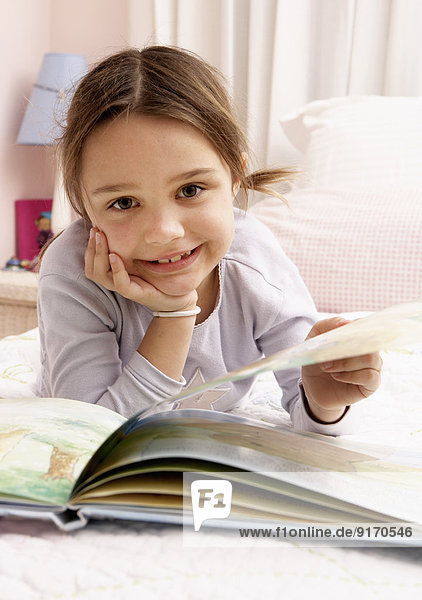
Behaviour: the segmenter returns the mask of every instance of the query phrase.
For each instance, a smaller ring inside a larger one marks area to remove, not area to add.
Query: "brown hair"
[[[80,178],[82,151],[87,137],[99,123],[126,113],[171,117],[194,126],[210,140],[229,167],[234,179],[239,179],[242,198],[240,205],[246,207],[248,189],[278,196],[268,185],[288,178],[293,172],[282,169],[262,169],[246,176],[244,169],[244,155],[249,153],[243,131],[237,123],[221,73],[191,52],[168,46],[150,46],[141,50],[129,48],[112,55],[98,63],[82,80],[76,90],[69,108],[66,127],[58,145],[65,190],[73,209],[84,218],[88,218],[83,202]]]

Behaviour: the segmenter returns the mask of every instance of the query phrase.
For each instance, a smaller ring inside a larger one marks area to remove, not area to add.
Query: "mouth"
[[[175,255],[148,261],[148,260],[135,261],[143,266],[146,270],[159,274],[172,273],[190,267],[195,262],[201,251],[201,245],[179,254],[175,254]]]
[[[147,261],[153,264],[164,264],[175,263],[187,258],[198,249],[196,248],[193,249],[188,251],[181,254],[176,255],[170,258],[156,259],[158,260],[149,261]]]

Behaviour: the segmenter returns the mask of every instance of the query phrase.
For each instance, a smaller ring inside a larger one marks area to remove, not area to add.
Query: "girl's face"
[[[99,125],[87,139],[82,156],[82,185],[85,196],[84,200],[91,223],[106,234],[110,251],[121,257],[129,274],[141,277],[167,295],[181,295],[193,290],[210,289],[207,285],[214,281],[215,268],[230,246],[233,237],[234,225],[232,202],[239,185],[233,184],[230,170],[211,143],[195,128],[175,119],[132,114]]]

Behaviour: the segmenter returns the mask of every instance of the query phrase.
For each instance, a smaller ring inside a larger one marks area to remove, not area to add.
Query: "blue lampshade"
[[[36,83],[33,88],[17,138],[17,143],[27,145],[51,145],[60,134],[60,126],[64,123],[68,107],[76,84],[87,71],[87,64],[84,55],[61,53],[46,53],[44,57]]]

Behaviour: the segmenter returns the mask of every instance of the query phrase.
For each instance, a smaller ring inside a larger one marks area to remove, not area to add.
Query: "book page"
[[[125,421],[123,417],[103,407],[73,400],[37,398],[0,400],[0,502],[21,502],[25,501],[45,503],[52,505],[62,505],[66,503],[75,480],[91,456],[106,438]]]
[[[385,350],[399,350],[415,344],[422,344],[422,300],[396,305],[364,317],[305,341],[293,347],[283,350],[256,362],[221,376],[211,381],[182,392],[172,398],[171,403],[190,397],[228,382],[254,377],[263,372],[282,370],[362,355]],[[152,411],[145,411],[138,416],[142,417]]]
[[[350,503],[360,508],[356,514],[368,517],[367,511],[383,513],[395,518],[418,522],[422,497],[422,469],[388,463],[389,448],[373,445],[373,453],[370,444],[353,446],[352,441],[343,446],[340,441],[315,434],[303,434],[290,429],[211,411],[184,409],[153,415],[131,430],[98,465],[89,484],[89,470],[85,474],[85,486],[81,483],[72,498],[72,503],[108,503],[113,501],[124,504],[129,501],[142,504],[146,499],[145,493],[159,492],[155,475],[147,475],[151,464],[155,464],[172,479],[178,460],[182,469],[189,461],[191,469],[202,471],[204,461],[208,461],[206,471],[225,469],[222,465],[231,467],[225,476],[230,479],[236,478],[235,470],[264,475],[274,482],[268,488],[284,496],[286,503],[291,504],[290,498],[296,494],[295,503],[299,500],[322,504],[334,510],[350,510]],[[166,486],[166,480],[160,480],[161,493],[167,496],[172,493]],[[295,491],[297,485],[301,488],[300,497]]]

